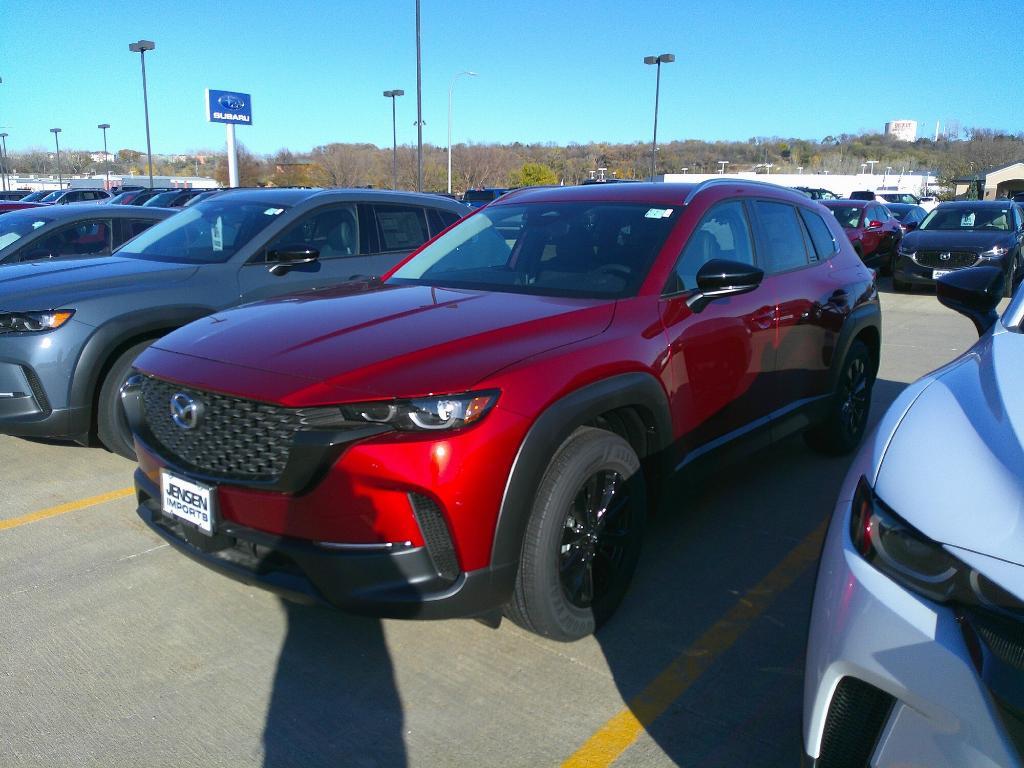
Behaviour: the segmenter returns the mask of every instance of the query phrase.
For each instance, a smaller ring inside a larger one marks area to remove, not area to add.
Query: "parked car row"
[[[1018,551],[1022,492],[1018,355],[1024,303],[1021,290],[1000,322],[994,306],[1019,281],[1024,219],[1010,201],[943,203],[914,226],[908,203],[903,223],[877,200],[812,200],[802,193],[755,181],[717,177],[698,184],[605,184],[514,190],[476,210],[440,196],[360,190],[233,189],[176,211],[148,206],[46,206],[0,215],[0,433],[94,442],[134,460],[138,516],[180,553],[221,573],[286,595],[380,616],[411,618],[474,617],[496,625],[505,615],[531,632],[563,642],[585,637],[610,618],[624,597],[641,553],[649,497],[669,474],[701,470],[801,433],[814,450],[850,454],[863,442],[881,351],[881,310],[873,265],[937,282],[938,299],[973,320],[982,338],[972,350],[901,394],[855,460],[837,503],[818,574],[805,677],[804,751],[817,765],[963,765],[981,755],[993,765],[1019,765],[1023,739],[1024,564]],[[923,265],[933,237],[958,236],[976,259],[946,271]],[[949,472],[946,447],[971,471]]]

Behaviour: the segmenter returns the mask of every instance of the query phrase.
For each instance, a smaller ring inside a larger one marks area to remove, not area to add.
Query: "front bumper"
[[[932,603],[907,591],[862,559],[852,546],[849,535],[850,495],[841,493],[823,551],[814,600],[808,644],[804,704],[804,741],[806,754],[814,761],[820,756],[826,720],[832,700],[842,680],[851,678],[866,683],[893,701],[877,732],[863,736],[872,740],[870,765],[882,768],[889,766],[988,766],[1005,768],[1022,765],[1020,755],[988,688],[976,670],[961,621],[952,608]]]
[[[135,475],[139,515],[150,528],[179,551],[206,566],[232,578],[302,602],[324,603],[353,612],[383,617],[434,619],[482,615],[507,602],[513,571],[488,568],[458,574],[453,580],[441,575],[425,546],[392,545],[368,546],[326,545],[294,538],[269,534],[226,521],[212,537],[160,512],[160,490],[141,469]]]

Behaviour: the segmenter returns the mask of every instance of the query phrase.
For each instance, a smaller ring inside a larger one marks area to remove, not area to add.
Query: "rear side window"
[[[122,242],[126,242],[144,231],[157,222],[157,220],[133,219],[122,220],[122,227],[123,237]]]
[[[749,226],[743,205],[739,200],[716,205],[702,219],[687,242],[665,289],[666,294],[696,289],[696,274],[705,263],[714,259],[724,259],[753,265],[754,258]]]
[[[445,229],[459,220],[459,217],[454,214],[439,209],[430,208],[426,209],[432,237]]]
[[[421,208],[410,206],[388,205],[373,205],[377,225],[381,252],[414,250],[429,239],[425,211]]]
[[[769,273],[778,273],[805,266],[808,262],[804,236],[794,207],[784,203],[757,201],[754,203],[765,246],[764,263],[765,271]]]
[[[826,260],[832,257],[837,251],[837,244],[824,220],[817,213],[800,208],[799,211],[806,227],[818,260]]]

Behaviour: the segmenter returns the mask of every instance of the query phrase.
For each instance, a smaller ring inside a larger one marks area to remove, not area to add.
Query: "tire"
[[[895,292],[912,292],[912,285],[908,282],[897,279],[894,272],[892,283],[892,287]]]
[[[1004,291],[1004,296],[1011,299],[1019,281],[1018,270],[1018,266],[1015,259],[1011,263],[1006,276]]]
[[[864,435],[870,410],[871,398],[875,377],[874,365],[870,351],[864,342],[855,339],[849,350],[840,371],[836,389],[830,400],[828,413],[825,420],[805,433],[806,442],[815,450],[830,455],[842,455],[850,452],[858,446]]]
[[[97,434],[102,445],[110,451],[134,461],[136,457],[130,430],[120,399],[120,390],[131,370],[133,361],[153,342],[149,340],[134,345],[121,354],[112,365],[102,383],[97,401]]]
[[[525,535],[513,596],[504,612],[524,629],[555,640],[569,642],[590,635],[613,614],[625,594],[638,561],[646,514],[646,493],[640,461],[628,442],[612,432],[587,426],[576,430],[554,455],[537,490]]]

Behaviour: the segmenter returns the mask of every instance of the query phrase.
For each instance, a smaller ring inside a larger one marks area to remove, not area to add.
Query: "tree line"
[[[892,173],[932,172],[946,183],[959,176],[1024,159],[1024,133],[1013,134],[982,128],[969,128],[952,135],[906,143],[878,133],[841,134],[817,140],[757,136],[743,142],[685,140],[664,142],[657,148],[657,173],[713,173],[727,160],[728,172],[751,171],[762,173],[812,173],[848,174],[860,172],[868,160],[875,160],[876,174],[890,166]],[[519,186],[535,184],[579,184],[599,171],[607,178],[640,179],[649,176],[651,164],[650,143],[526,144],[516,142],[509,144],[485,143],[458,144],[453,147],[453,190],[459,192],[469,188]],[[325,186],[390,188],[392,184],[392,150],[371,144],[333,143],[318,146],[307,152],[280,151],[262,156],[239,146],[240,183],[244,186]],[[225,152],[213,150],[153,158],[155,175],[206,175],[227,184]],[[438,192],[447,189],[447,155],[444,147],[424,145],[424,190]],[[22,173],[57,174],[55,153],[36,149],[10,153],[9,168]],[[65,175],[104,172],[106,164],[82,150],[61,151],[61,164]],[[407,145],[397,149],[397,188],[415,189],[417,174],[416,147]],[[121,149],[110,164],[111,173],[145,174],[146,155],[135,150]]]

